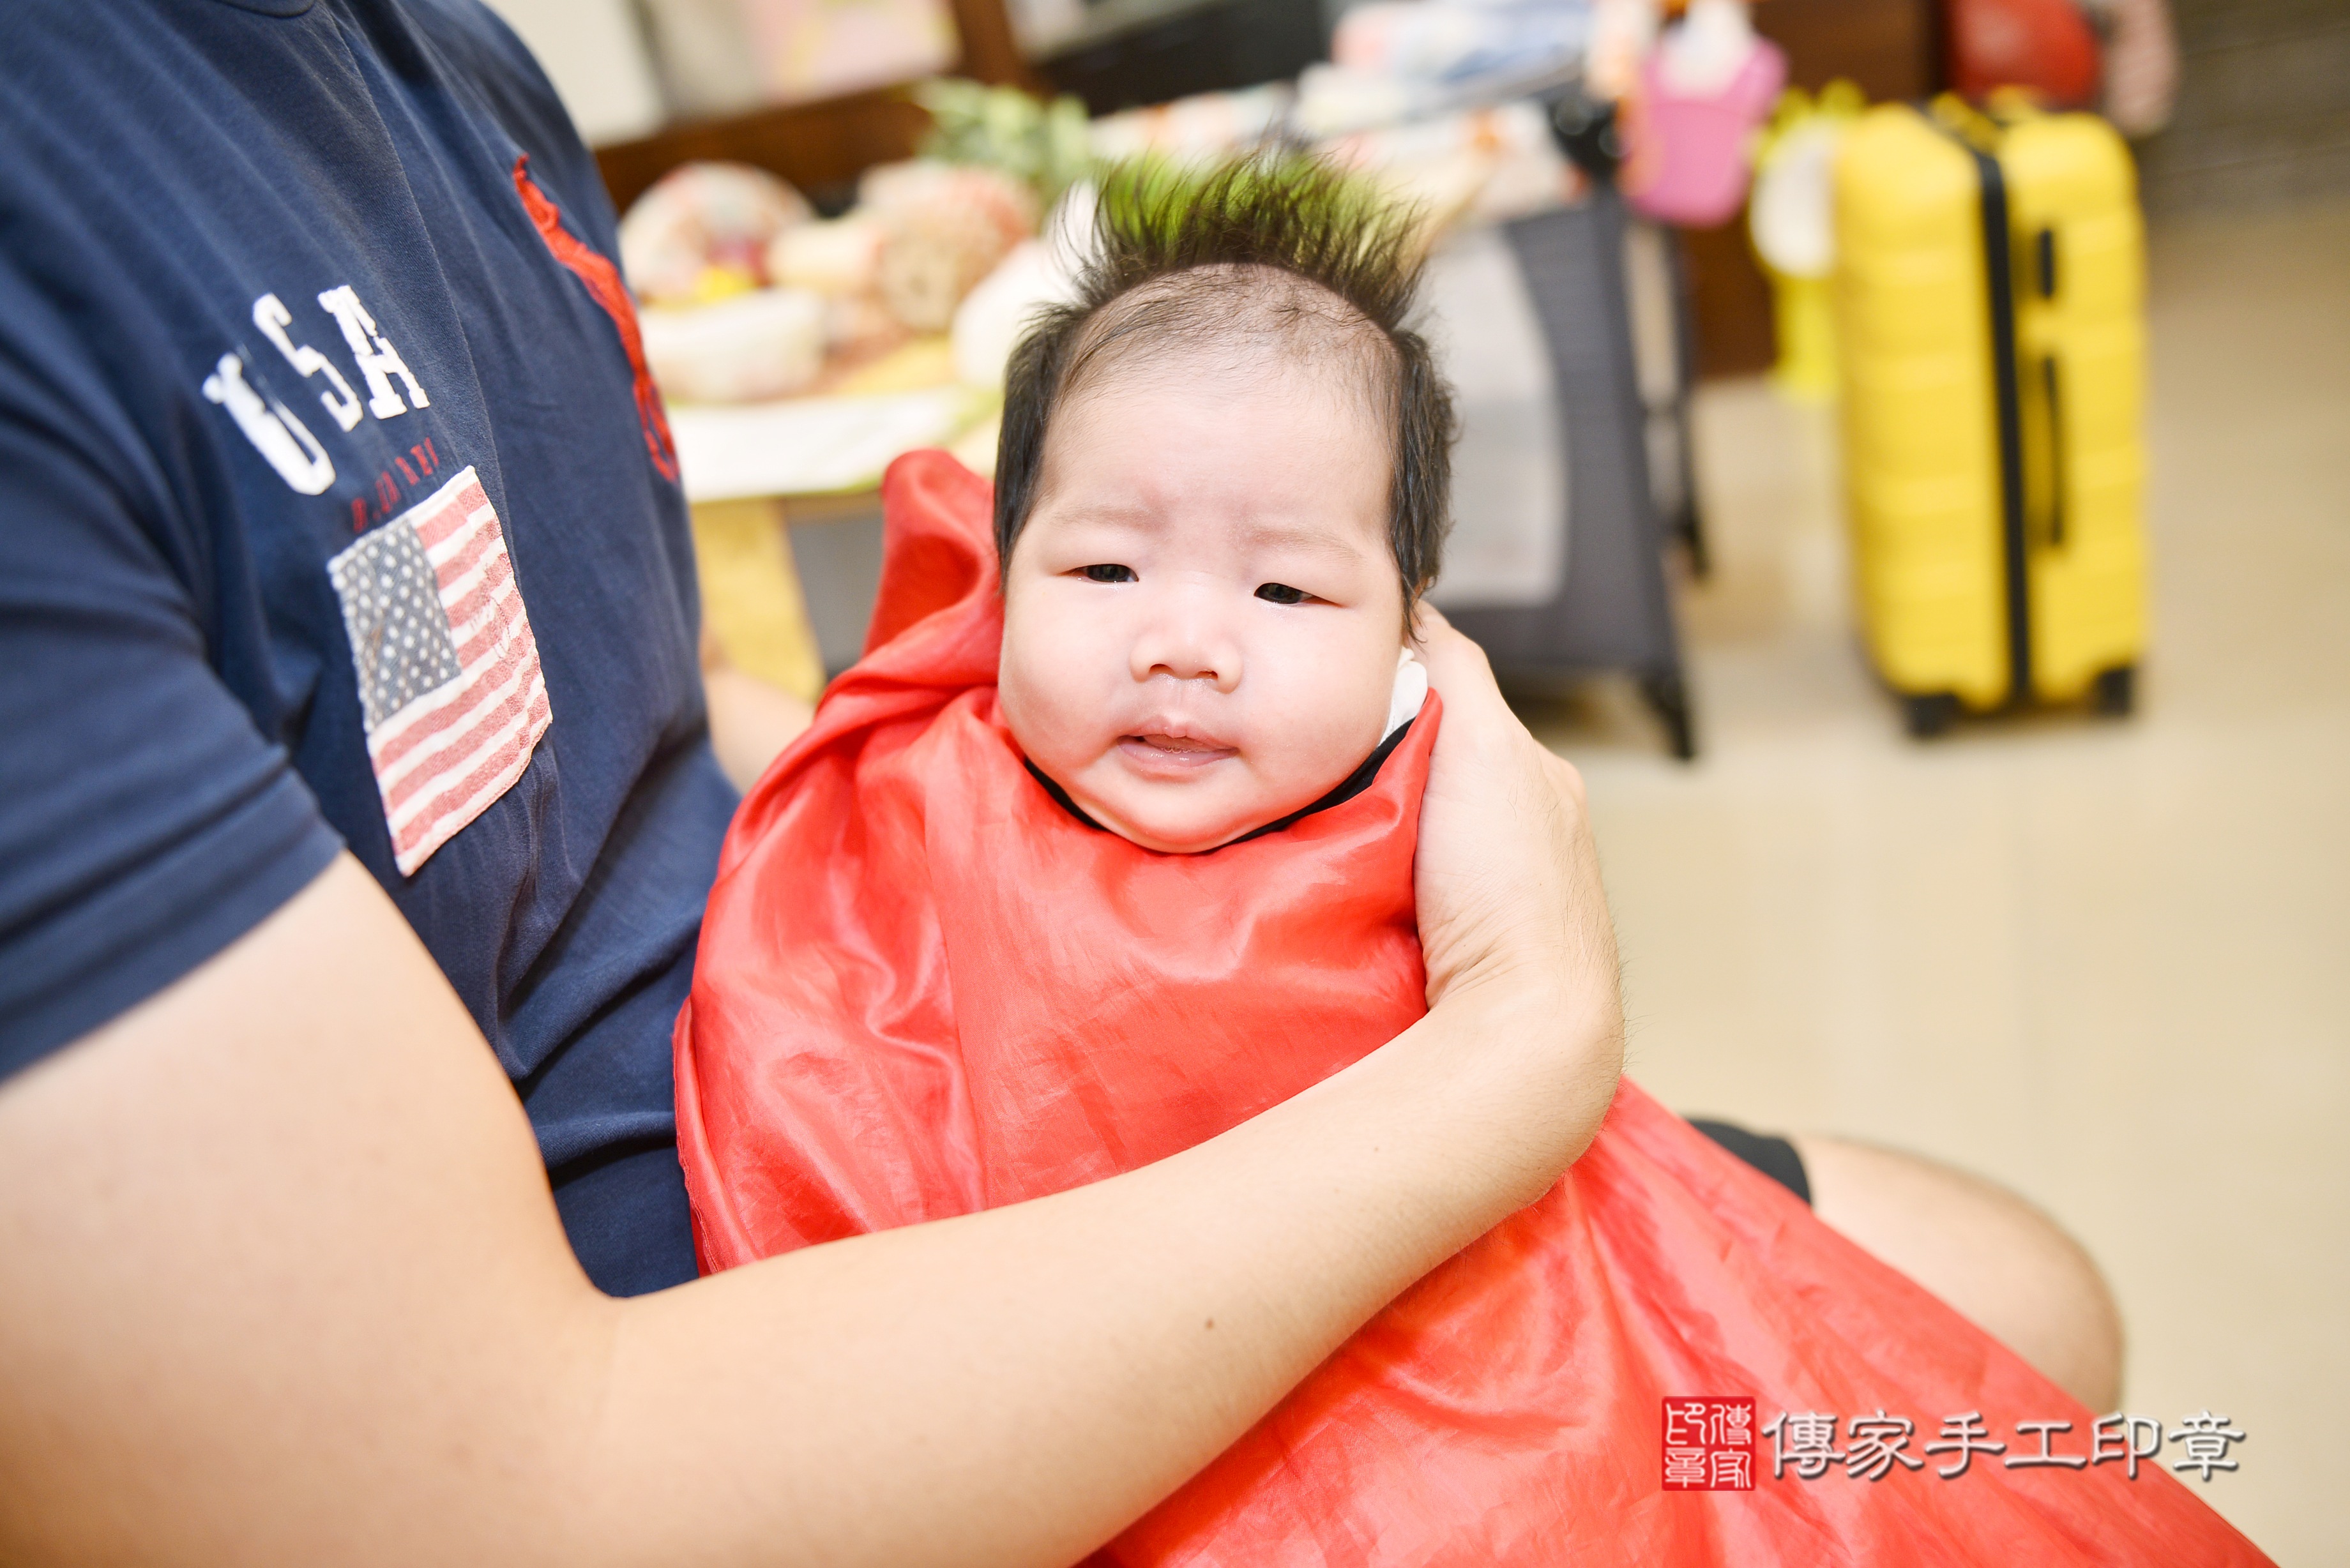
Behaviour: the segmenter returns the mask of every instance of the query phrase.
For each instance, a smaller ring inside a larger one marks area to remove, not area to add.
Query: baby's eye
[[[1299,604],[1309,596],[1302,590],[1280,583],[1265,583],[1255,590],[1256,597],[1277,604],[1289,605]]]
[[[1137,576],[1131,568],[1123,565],[1097,564],[1083,567],[1083,575],[1090,581],[1107,584],[1137,581]]]

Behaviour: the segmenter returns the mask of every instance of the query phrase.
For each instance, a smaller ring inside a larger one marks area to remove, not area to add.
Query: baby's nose
[[[1204,607],[1180,603],[1168,606],[1166,613],[1155,618],[1136,640],[1131,650],[1131,673],[1138,681],[1165,676],[1180,680],[1205,680],[1227,694],[1238,686],[1243,668],[1238,642],[1225,632]]]

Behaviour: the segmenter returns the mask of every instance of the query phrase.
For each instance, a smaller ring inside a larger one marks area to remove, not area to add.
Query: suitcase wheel
[[[2135,701],[2135,666],[2125,665],[2101,672],[2095,679],[2093,694],[2094,709],[2099,715],[2113,718],[2126,717],[2133,711]]]
[[[1959,709],[1958,699],[1950,692],[1925,694],[1906,694],[1901,698],[1905,727],[1910,737],[1920,740],[1933,739],[1948,731],[1955,721]]]

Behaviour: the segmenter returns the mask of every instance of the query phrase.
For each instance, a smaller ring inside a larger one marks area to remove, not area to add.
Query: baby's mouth
[[[1145,772],[1178,777],[1237,755],[1237,748],[1209,738],[1150,732],[1125,735],[1118,742],[1118,749],[1129,763]]]

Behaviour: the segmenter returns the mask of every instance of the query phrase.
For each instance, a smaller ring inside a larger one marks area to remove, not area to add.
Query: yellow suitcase
[[[1835,166],[1836,296],[1848,508],[1865,640],[1882,677],[1902,697],[1912,733],[1932,735],[1965,710],[2090,699],[2104,712],[2127,712],[2146,639],[2147,568],[2142,522],[2143,243],[2131,160],[2119,136],[2093,115],[2039,115],[2020,102],[1995,103],[1989,117],[1946,99],[1927,114],[1903,105],[1871,109],[1845,136]]]

